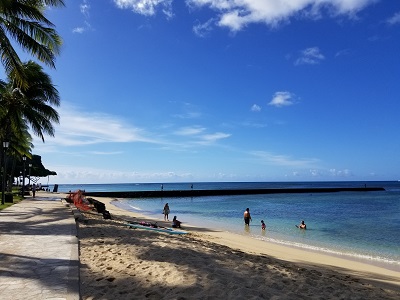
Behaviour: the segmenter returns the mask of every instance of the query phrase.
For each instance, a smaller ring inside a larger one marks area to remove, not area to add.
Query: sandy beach
[[[113,220],[105,220],[102,215],[95,212],[83,213],[84,221],[79,221],[81,295],[83,299],[296,299],[400,299],[400,272],[364,263],[283,246],[253,239],[244,236],[203,228],[197,228],[185,223],[185,229],[190,233],[183,235],[173,235],[145,230],[129,228],[122,220],[155,222],[169,227],[170,223],[164,223],[160,214],[160,220],[150,220],[144,216],[120,209],[112,204],[113,198],[95,198],[105,204],[112,216]]]

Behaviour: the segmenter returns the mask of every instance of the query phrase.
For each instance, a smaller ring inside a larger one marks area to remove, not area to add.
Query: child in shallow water
[[[261,226],[262,230],[265,230],[266,228],[266,226],[263,220],[261,220]]]

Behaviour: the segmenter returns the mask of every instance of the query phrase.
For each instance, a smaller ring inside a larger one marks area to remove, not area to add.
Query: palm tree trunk
[[[8,182],[7,187],[8,185],[8,190],[6,191],[11,192],[12,192],[13,180],[15,171],[16,163],[16,159],[13,159],[12,162],[10,171],[7,173],[9,174],[8,178]],[[8,165],[10,165],[9,163]]]

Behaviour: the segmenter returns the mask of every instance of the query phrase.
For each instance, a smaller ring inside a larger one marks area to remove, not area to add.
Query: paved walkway
[[[79,300],[79,266],[78,243],[75,219],[70,209],[63,204],[60,199],[51,201],[38,198],[28,198],[0,212],[0,299],[4,300],[35,299],[58,299]]]

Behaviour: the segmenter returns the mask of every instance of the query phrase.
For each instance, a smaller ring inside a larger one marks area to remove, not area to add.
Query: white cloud
[[[44,143],[32,134],[34,141],[35,149],[43,153],[52,153],[56,152],[71,155],[79,155],[84,152],[99,155],[115,155],[121,153],[115,152],[93,150],[84,146],[94,146],[99,148],[105,144],[122,143],[147,143],[161,147],[166,150],[175,151],[191,151],[197,146],[210,146],[220,140],[230,137],[231,134],[219,132],[212,134],[205,134],[206,128],[196,125],[179,128],[175,130],[171,130],[171,126],[163,127],[161,132],[153,132],[133,126],[130,122],[119,117],[119,116],[96,112],[86,112],[76,107],[74,107],[64,102],[62,106],[59,110],[60,116],[60,124],[55,124],[55,137],[46,137],[46,142]],[[186,138],[185,140],[176,139],[177,135]],[[77,147],[81,147],[79,152],[76,151]],[[76,149],[70,154],[71,149]]]
[[[261,111],[261,107],[259,105],[255,104],[251,107],[251,111],[256,112],[257,112]]]
[[[318,64],[323,60],[325,59],[324,55],[321,53],[319,48],[317,47],[311,47],[301,51],[301,56],[295,61],[295,65],[310,64]]]
[[[212,10],[216,11],[220,17],[218,24],[228,28],[233,31],[239,31],[249,24],[256,23],[263,23],[271,27],[275,27],[283,22],[287,22],[292,17],[298,16],[316,18],[320,17],[325,12],[334,17],[341,15],[345,15],[352,16],[365,7],[377,1],[378,0],[303,0],[299,1],[291,0],[215,0],[186,0],[187,4],[192,8],[208,7]]]
[[[193,176],[191,173],[183,172],[181,173],[169,171],[161,172],[146,172],[124,171],[120,171],[107,168],[96,168],[69,164],[67,165],[46,165],[47,168],[51,170],[57,170],[57,176],[51,176],[51,181],[59,183],[78,183],[82,184],[89,183],[111,183],[118,182],[116,183],[125,182],[155,182],[164,180],[169,181],[173,180],[180,181],[189,181]]]
[[[197,135],[203,132],[204,132],[205,128],[198,126],[194,126],[192,127],[185,127],[181,128],[174,132],[177,135],[188,136]]]
[[[211,32],[214,21],[215,20],[211,19],[206,22],[201,24],[200,23],[194,26],[193,27],[193,31],[197,36],[201,37],[205,37]]]
[[[115,116],[102,113],[93,113],[85,112],[67,104],[60,109],[59,108],[60,118],[60,124],[54,126],[56,131],[56,135],[55,138],[46,138],[46,145],[53,147],[56,145],[69,146],[79,146],[103,143],[120,142],[120,143],[131,142],[145,142],[156,143],[153,139],[146,137],[145,131],[139,128],[133,127],[131,125]],[[40,145],[39,142],[34,144]]]
[[[340,170],[334,169],[330,169],[329,171],[332,176],[337,177],[350,177],[352,176],[352,172],[348,169]]]
[[[400,24],[400,12],[396,12],[398,13],[395,13],[392,17],[387,20],[387,23],[391,25]]]
[[[285,91],[282,92],[277,92],[273,95],[273,99],[268,103],[268,105],[277,106],[275,107],[289,106],[293,104],[292,98],[295,96],[292,93]]]
[[[198,143],[200,144],[208,144],[213,143],[219,140],[227,138],[231,136],[231,134],[224,133],[220,132],[219,132],[212,134],[208,134],[200,136],[201,140],[202,141]]]
[[[313,169],[310,170],[310,175],[313,177],[321,177],[322,174],[321,174],[319,170]]]
[[[335,57],[338,57],[350,55],[351,53],[350,49],[345,49],[338,51],[335,55]]]
[[[90,14],[89,15],[90,9],[90,5],[87,0],[85,0],[79,5],[80,11],[83,15],[85,19],[84,22],[84,26],[80,26],[73,29],[72,32],[75,33],[81,34],[91,29],[91,25],[88,20],[89,20]]]
[[[172,4],[172,0],[114,0],[114,2],[118,8],[123,9],[132,9],[136,13],[147,16],[152,16],[156,14],[158,7],[161,7],[162,12],[169,18],[173,17]]]
[[[216,13],[218,19],[211,18],[210,20],[193,27],[193,31],[198,35],[202,37],[211,30],[211,22],[223,27],[227,27],[232,31],[238,31],[250,24],[257,23],[262,23],[270,27],[275,27],[283,23],[289,22],[292,17],[312,18],[315,19],[321,17],[324,13],[332,17],[336,17],[342,15],[353,16],[362,9],[379,0],[276,0],[186,0],[186,4],[192,12],[195,8],[199,8],[207,7]],[[173,17],[172,4],[173,0],[113,0],[116,6],[121,9],[130,9],[136,13],[147,16],[152,16],[161,11],[169,18]]]
[[[268,152],[262,151],[251,151],[250,154],[259,158],[265,163],[274,165],[290,167],[309,167],[314,165],[320,160],[314,159],[294,159],[289,156],[285,155],[276,155]]]
[[[82,1],[84,2],[80,5],[80,9],[81,13],[88,17],[89,17],[89,15],[90,5],[86,2],[88,1]]]
[[[85,30],[85,28],[83,27],[77,27],[73,29],[72,32],[75,33],[79,33],[80,34],[84,32]]]

